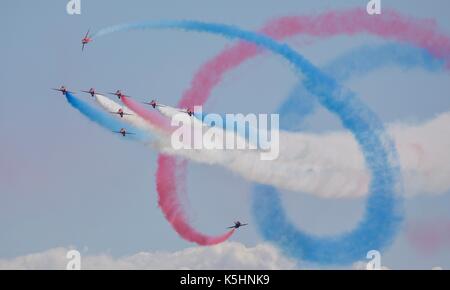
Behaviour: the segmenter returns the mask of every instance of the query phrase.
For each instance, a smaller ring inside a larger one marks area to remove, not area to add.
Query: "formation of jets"
[[[118,131],[114,131],[112,132],[120,134],[124,137],[127,135],[133,135],[136,133],[129,132],[124,128],[122,128]],[[63,95],[67,95],[68,91],[70,93],[74,93],[70,91],[69,91],[64,85],[59,88],[52,88],[52,90],[58,91],[62,93]],[[110,112],[110,113],[119,115],[122,119],[124,115],[133,115],[129,113],[125,113],[121,108],[114,112]],[[94,88],[90,88],[90,90],[88,91],[82,90],[82,92],[90,94],[92,97],[97,93]],[[121,92],[120,94],[120,91],[117,91],[120,99],[121,96],[123,96]]]
[[[90,30],[88,30],[84,37],[83,37],[81,41],[82,45],[82,51],[84,51],[85,45],[92,41],[92,37],[90,35]],[[136,135],[132,132],[128,132],[125,128],[122,128],[118,131],[113,131],[114,133],[121,134],[124,138],[128,135]],[[67,95],[67,93],[74,93],[70,91],[63,85],[59,88],[52,88],[53,90],[61,92],[63,95]],[[159,107],[165,107],[165,105],[157,103],[156,100],[152,100],[149,102],[143,102],[144,104],[149,105],[154,108]],[[249,225],[246,223],[242,223],[239,221],[235,221],[233,226],[227,227],[229,229],[237,229],[243,226]],[[110,112],[110,113],[119,115],[122,119],[124,115],[133,115],[129,113],[125,113],[121,108],[114,112]],[[94,88],[90,88],[88,91],[82,90],[82,92],[90,94],[93,98],[97,93]],[[121,90],[117,90],[117,91],[113,93],[108,93],[116,96],[120,99],[125,96]],[[179,111],[188,114],[189,116],[193,116],[194,112],[188,108],[186,109],[179,109]]]
[[[117,111],[114,111],[110,112],[110,113],[119,115],[122,119],[125,115],[129,116],[134,114],[127,113],[121,108],[120,107]],[[52,90],[58,91],[65,95],[68,93],[70,93],[74,94],[74,92],[70,91],[63,85],[59,88],[52,88]],[[112,132],[120,134],[124,137],[128,135],[133,135],[136,133],[129,132],[124,128],[123,128],[118,131],[114,131]],[[155,100],[153,100],[149,102],[145,102],[143,103],[149,105],[156,109],[157,106],[161,107],[165,107],[166,106],[162,104],[158,104]],[[94,97],[96,93],[97,94],[96,90],[93,88],[88,89],[90,90],[81,90],[81,92],[87,93]],[[109,93],[116,96],[120,99],[125,96],[122,92],[121,90],[118,90],[114,93]],[[193,112],[189,109],[185,109],[187,110],[180,110],[180,112],[182,112],[186,113],[190,116],[194,115],[193,114]],[[86,42],[90,41],[86,33]],[[85,40],[84,38],[83,41]]]
[[[149,102],[142,102],[145,104],[152,106],[153,108],[160,107],[166,107],[166,105],[160,104],[155,101],[157,100],[152,100]],[[63,84],[60,88],[52,88],[53,90],[58,91],[65,95],[68,93],[72,93],[74,92],[68,90]],[[125,115],[134,115],[129,113],[123,112],[125,111],[121,108],[116,111],[110,113],[119,115],[122,119]],[[120,134],[125,137],[127,135],[133,135],[134,133],[126,131],[123,127],[120,131],[114,131],[114,133],[116,133]],[[97,94],[96,90],[94,88],[90,88],[87,92],[87,90],[81,90],[81,92],[87,93],[94,97],[96,93]],[[117,91],[113,93],[108,93],[116,96],[120,99],[126,95],[124,94],[123,94],[121,90],[117,90]],[[193,111],[190,109],[179,109],[179,111],[187,114],[191,117],[193,115]],[[83,43],[88,42],[91,40],[88,36],[89,30],[84,39],[83,38]]]
[[[128,135],[136,135],[132,132],[128,132],[125,128],[122,128],[118,131],[112,131],[125,137]],[[164,107],[167,105],[160,104],[155,101],[157,100],[153,100],[149,102],[142,102],[145,104],[152,106],[153,108],[160,107]],[[242,223],[239,221],[235,221],[233,226],[227,227],[229,229],[237,229],[243,226],[249,225],[246,223]],[[63,85],[59,88],[52,88],[53,90],[58,91],[65,95],[69,92],[70,93],[74,93],[70,91]],[[124,115],[133,115],[129,113],[125,113],[121,108],[114,112],[110,112],[110,113],[119,115],[122,119]],[[90,94],[92,97],[97,93],[94,88],[90,88],[88,91],[82,90],[82,92]],[[189,109],[183,109],[185,110],[180,109],[179,111],[188,114],[189,116],[193,116],[193,111]],[[119,90],[115,92],[110,94],[116,95],[119,99],[125,95]],[[86,43],[90,41],[88,39]]]

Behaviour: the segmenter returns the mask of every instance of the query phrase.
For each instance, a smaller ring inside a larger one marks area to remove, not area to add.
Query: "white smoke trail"
[[[280,132],[280,146],[278,159],[271,161],[260,161],[260,150],[227,150],[189,149],[174,150],[169,134],[163,134],[138,116],[124,116],[123,120],[135,126],[149,130],[156,134],[159,138],[158,150],[164,153],[183,157],[201,163],[223,166],[251,181],[275,186],[283,189],[307,193],[326,198],[362,197],[367,193],[370,180],[370,176],[365,167],[364,160],[356,142],[350,133],[344,132],[336,132],[321,134]],[[450,155],[446,153],[450,147],[450,112],[441,115],[421,124],[392,124],[388,126],[388,131],[395,140],[400,159],[401,167],[405,185],[405,195],[410,196],[421,194],[438,194],[447,192],[450,188]],[[121,108],[128,113],[127,109],[101,95],[96,98],[100,105],[107,110],[116,111]],[[157,109],[166,117],[171,118],[181,112],[177,109],[167,106],[161,106]],[[216,135],[222,134],[225,138],[233,133],[217,128],[208,127],[205,131],[213,130]],[[195,118],[190,118],[193,123],[198,122],[200,127],[206,126]],[[243,138],[235,134],[234,138]]]
[[[347,197],[362,197],[367,193],[370,180],[370,176],[365,167],[364,160],[356,142],[350,133],[342,132],[336,132],[324,134],[310,134],[281,132],[280,137],[280,153],[279,158],[273,161],[261,161],[259,151],[225,150],[200,150],[206,155],[199,154],[199,150],[183,150],[175,151],[170,148],[164,148],[165,153],[180,155],[198,162],[213,164],[219,164],[241,175],[251,181],[272,185],[284,189],[309,193],[317,196],[334,198]],[[431,120],[419,125],[395,124],[388,126],[388,131],[395,140],[400,159],[401,167],[405,184],[405,195],[410,196],[421,194],[435,194],[444,193],[450,189],[450,159],[447,151],[450,146],[450,113],[444,113]]]
[[[106,111],[112,113],[118,112],[121,109],[124,113],[123,117],[120,117],[117,113],[115,116],[125,122],[137,128],[145,130],[151,132],[156,138],[151,142],[147,144],[157,150],[162,151],[163,147],[171,145],[167,141],[169,137],[166,132],[153,125],[146,121],[142,118],[126,107],[114,101],[103,95],[99,94],[94,94],[94,100]]]
[[[121,110],[125,113],[121,118],[117,113],[116,116],[122,120],[138,128],[151,131],[155,133],[161,134],[162,132],[155,127],[150,124],[130,110],[126,107],[119,104],[100,94],[94,94],[94,98],[97,103],[106,111],[111,113],[115,113]]]
[[[201,138],[203,142],[202,147],[204,148],[196,149],[195,147],[194,140],[195,136],[199,136],[203,137],[206,131],[220,140],[226,140],[234,137],[236,144],[242,143],[245,148],[249,148],[249,142],[239,134],[216,127],[209,127],[196,118],[192,117],[185,113],[181,113],[179,109],[168,106],[157,106],[158,111],[169,119],[182,121],[186,124],[190,124],[192,140],[188,141],[186,145],[190,145],[190,149],[175,150],[173,144],[173,140],[161,140],[161,151],[168,154],[181,156],[188,159],[203,163],[214,164],[226,164],[234,161],[242,154],[248,154],[249,150],[239,150],[235,149],[231,150],[223,149],[206,149],[209,148],[215,148],[211,138]]]

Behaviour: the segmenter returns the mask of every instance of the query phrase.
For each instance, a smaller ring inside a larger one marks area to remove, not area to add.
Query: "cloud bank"
[[[226,242],[219,245],[208,247],[192,247],[173,252],[142,252],[129,256],[117,258],[113,257],[109,254],[87,255],[81,253],[81,269],[88,269],[193,269],[268,269],[272,270],[281,269],[293,269],[297,266],[295,262],[285,257],[274,247],[268,244],[259,244],[253,247],[249,247],[237,242]],[[0,260],[0,269],[65,269],[68,261],[66,254],[71,248],[59,247],[40,252],[31,254],[10,259],[4,259]]]

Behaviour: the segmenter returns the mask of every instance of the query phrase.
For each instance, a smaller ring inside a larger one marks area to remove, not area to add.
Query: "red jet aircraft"
[[[248,225],[249,224],[244,224],[239,221],[235,221],[233,226],[227,227],[228,228],[232,229],[230,228],[238,229],[239,227]]]
[[[120,100],[123,96],[126,96],[120,91],[122,90],[118,90],[114,93],[109,92],[111,93],[108,94],[116,95]]]
[[[157,108],[155,107],[158,106],[157,102],[154,100],[153,100],[149,102],[142,102],[145,104],[152,106],[153,108]]]
[[[122,119],[124,115],[131,115],[133,114],[125,113],[124,113],[123,109],[119,108],[117,112],[110,112],[113,114],[118,114]]]
[[[90,88],[90,89],[91,90],[87,91],[82,90],[82,92],[89,93],[93,98],[96,93],[95,89],[94,88]]]
[[[54,88],[52,88],[53,90],[62,92],[63,95],[66,95],[69,91],[69,93],[73,93],[73,92],[66,90],[68,89],[64,86],[62,86],[58,89]]]
[[[89,37],[89,34],[90,30],[88,30],[85,36],[82,40],[82,52],[84,49],[85,45],[92,41],[92,39],[93,38]]]
[[[134,135],[135,133],[128,132],[123,128],[121,128],[120,131],[114,131],[112,132],[120,134],[124,137],[127,135]]]

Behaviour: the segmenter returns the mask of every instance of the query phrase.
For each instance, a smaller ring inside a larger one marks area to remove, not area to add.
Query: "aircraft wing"
[[[189,114],[187,110],[179,109],[176,110],[182,113]]]
[[[59,92],[63,92],[63,90],[54,88],[52,88],[52,90],[59,91]],[[66,89],[66,93],[76,94],[74,92],[67,90]]]
[[[116,92],[108,92],[108,94],[115,95],[115,96],[119,96],[120,95]],[[125,96],[124,94],[123,96]]]
[[[163,104],[156,103],[156,107],[167,107],[167,105],[163,105]],[[144,104],[148,105],[152,105],[152,103],[150,102],[141,102]]]

